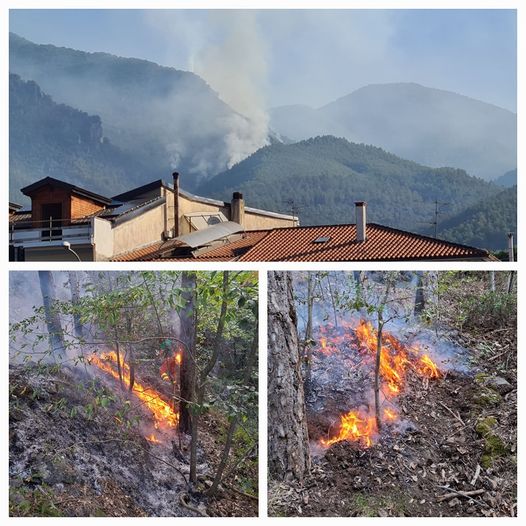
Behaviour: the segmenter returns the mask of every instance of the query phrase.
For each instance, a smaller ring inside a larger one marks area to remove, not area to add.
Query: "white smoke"
[[[263,91],[267,76],[267,51],[257,23],[256,13],[249,11],[220,11],[210,11],[209,18],[211,23],[219,31],[220,37],[219,41],[210,43],[194,56],[195,72],[206,80],[219,95],[222,100],[240,114],[229,119],[229,127],[231,131],[226,140],[230,158],[228,164],[233,165],[268,143],[268,129],[269,119],[265,106]]]
[[[184,54],[187,60],[182,66],[203,78],[226,104],[237,113],[221,123],[225,129],[226,165],[230,167],[248,156],[258,149],[268,144],[269,118],[266,108],[265,92],[268,70],[267,50],[258,24],[256,11],[216,10],[207,11],[206,21],[196,19],[192,12],[172,11],[150,14],[148,19],[158,31],[166,35],[167,44],[174,57],[173,63]],[[181,45],[184,41],[184,49],[175,50],[174,45]]]

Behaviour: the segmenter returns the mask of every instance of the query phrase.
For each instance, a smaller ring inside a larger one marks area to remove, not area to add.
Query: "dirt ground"
[[[407,388],[398,401],[402,416],[412,423],[402,431],[385,430],[375,445],[366,449],[355,443],[343,442],[335,444],[318,456],[313,455],[311,472],[302,483],[283,483],[271,481],[269,487],[269,515],[276,516],[516,516],[516,434],[517,420],[516,333],[512,329],[481,334],[456,335],[457,342],[470,350],[472,368],[470,373],[449,373],[439,380],[426,380],[409,373]],[[311,415],[309,425],[310,438],[314,442],[328,431],[322,416],[319,421]]]
[[[122,412],[124,399],[117,395],[104,400],[108,392],[99,381],[87,381],[72,370],[61,370],[29,364],[10,368],[10,516],[202,516],[257,516],[257,499],[236,489],[238,472],[234,471],[214,499],[206,499],[198,492],[188,495],[188,436],[161,444],[150,444],[134,424],[134,417],[145,417],[133,407],[124,417]],[[203,490],[209,482],[222,448],[222,430],[225,424],[212,415],[205,415],[201,432],[201,448],[198,452],[198,472],[206,475],[200,483]],[[245,475],[257,478],[257,462],[251,469],[256,471]],[[122,425],[125,420],[131,425]]]

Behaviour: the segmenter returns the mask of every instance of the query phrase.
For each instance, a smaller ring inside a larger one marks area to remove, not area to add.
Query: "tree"
[[[347,307],[371,315],[376,315],[376,339],[374,381],[375,412],[377,428],[381,430],[382,426],[380,397],[381,391],[381,366],[383,343],[383,333],[385,325],[396,318],[408,318],[408,313],[404,307],[404,301],[410,298],[396,297],[396,283],[401,277],[400,272],[380,272],[380,284],[375,284],[373,279],[367,280],[364,274],[358,281],[355,275],[350,279],[351,287],[354,287],[354,295],[348,302]],[[423,295],[423,282],[417,285]]]
[[[294,479],[301,480],[310,469],[310,457],[303,384],[301,372],[301,358],[296,323],[296,314],[293,301],[292,282],[290,274],[282,272],[270,272],[268,276],[268,377],[269,381],[268,424],[269,470],[273,477],[284,480]]]
[[[71,293],[71,300],[73,311],[74,326],[75,334],[79,339],[83,339],[83,325],[81,321],[81,317],[78,309],[80,301],[79,272],[74,271],[68,271],[68,275],[69,285]]]
[[[194,427],[196,423],[191,413],[193,403],[195,399],[196,367],[195,356],[196,344],[196,301],[197,279],[196,272],[190,271],[184,271],[181,278],[182,298],[182,307],[179,311],[181,333],[180,337],[184,344],[185,348],[183,353],[181,365],[180,392],[179,431],[183,433],[191,433],[194,437],[197,431]],[[195,483],[197,479],[196,471],[197,441],[192,439],[190,455],[190,480]]]
[[[39,280],[44,308],[45,318],[50,343],[52,352],[55,358],[59,357],[63,359],[66,354],[64,338],[60,317],[59,313],[55,306],[56,298],[55,287],[53,275],[50,271],[38,271]]]

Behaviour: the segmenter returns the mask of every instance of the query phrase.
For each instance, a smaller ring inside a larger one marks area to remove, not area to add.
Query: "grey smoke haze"
[[[255,11],[218,11],[208,11],[204,18],[198,22],[177,12],[147,12],[146,17],[150,24],[170,43],[175,35],[185,40],[188,59],[186,68],[202,77],[236,113],[227,116],[224,122],[227,131],[225,140],[229,157],[227,161],[228,168],[242,160],[255,151],[268,143],[268,129],[269,117],[266,109],[267,105],[265,97],[268,68],[267,51]],[[170,62],[176,62],[177,52],[172,44],[167,46],[175,55]]]
[[[269,120],[267,108],[295,104],[291,111],[300,119],[290,123],[303,133],[290,133],[293,138],[329,133],[381,146],[398,154],[432,166],[455,165],[490,180],[515,167],[515,136],[502,133],[513,127],[514,115],[504,117],[503,127],[488,124],[497,136],[496,151],[479,141],[491,162],[484,158],[479,164],[464,162],[466,156],[481,157],[473,148],[478,130],[485,139],[487,128],[479,126],[479,116],[456,112],[445,131],[432,120],[423,120],[414,108],[404,115],[409,130],[416,129],[416,137],[428,137],[420,128],[432,130],[431,144],[444,142],[448,150],[447,158],[425,144],[412,148],[415,137],[399,129],[387,129],[388,141],[380,137],[387,127],[366,119],[370,129],[356,130],[353,122],[340,123],[325,111],[332,102],[367,85],[412,82],[461,94],[516,111],[516,13],[512,10],[297,10],[11,10],[10,29],[31,40],[90,51],[103,51],[122,56],[143,58],[200,75],[218,95],[220,104],[203,93],[207,90],[186,78],[173,91],[135,93],[126,82],[116,98],[112,75],[95,78],[72,67],[73,75],[58,74],[43,64],[21,64],[11,59],[11,67],[24,78],[34,78],[52,97],[85,111],[101,115],[106,134],[118,147],[138,149],[150,157],[152,167],[162,158],[163,162],[202,179],[238,162],[269,141],[269,130],[287,136],[287,129]],[[146,86],[154,83],[148,72],[141,81]],[[458,146],[451,156],[450,139]],[[383,114],[397,110],[388,105]]]

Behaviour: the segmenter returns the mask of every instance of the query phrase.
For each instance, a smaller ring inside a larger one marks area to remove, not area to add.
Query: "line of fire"
[[[15,516],[256,516],[258,512],[258,407],[257,403],[258,289],[257,273],[251,271],[81,272],[10,272],[10,467],[10,515]]]
[[[269,516],[516,516],[517,447],[516,290],[513,272],[348,272],[269,272],[268,283]]]

